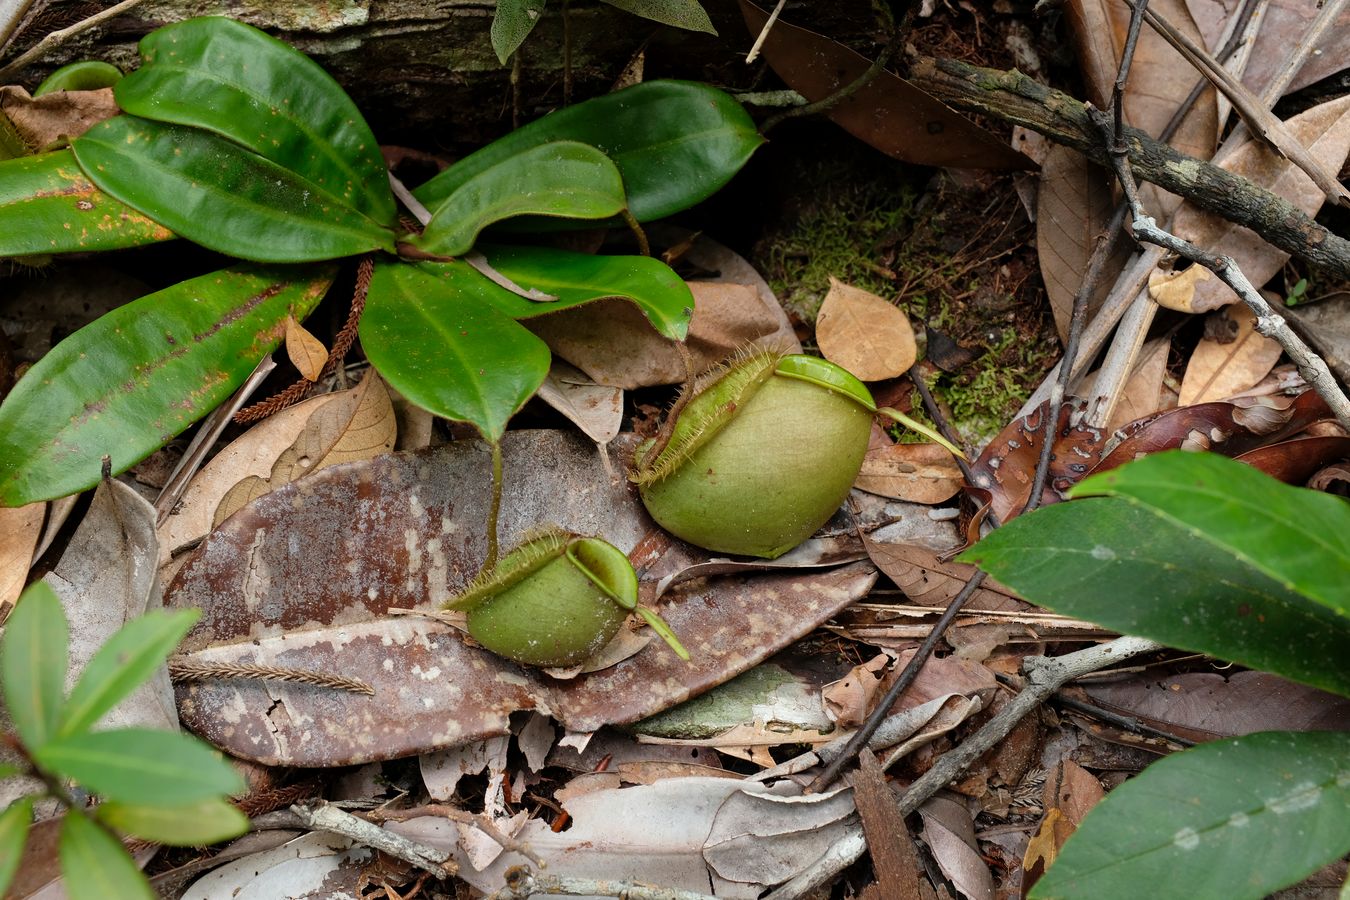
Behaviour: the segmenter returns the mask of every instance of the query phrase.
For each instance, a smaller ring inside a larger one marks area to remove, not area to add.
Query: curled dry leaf
[[[306,329],[292,316],[287,316],[284,342],[289,359],[304,379],[314,383],[321,375],[329,353],[324,345]]]
[[[855,667],[842,679],[825,686],[822,692],[822,701],[829,716],[841,727],[850,728],[859,725],[871,711],[876,699],[887,691],[917,651],[910,649],[892,661],[891,655],[881,654]],[[989,670],[980,665],[952,656],[930,658],[925,662],[913,684],[892,707],[888,714],[893,714],[956,694],[968,697],[979,697],[986,704],[997,688],[997,684]]]
[[[316,408],[293,443],[278,456],[272,466],[269,477],[247,476],[234,485],[223,497],[214,514],[213,525],[218,525],[252,500],[306,475],[336,464],[370,458],[392,451],[396,438],[397,422],[389,395],[382,379],[372,367],[357,387],[338,395],[336,402]]]
[[[111,88],[87,91],[61,91],[34,98],[24,88],[16,86],[0,86],[0,115],[8,119],[15,131],[32,152],[39,152],[80,135],[96,124],[120,113]]]
[[[969,900],[994,900],[995,894],[993,879],[988,866],[982,858],[975,835],[973,816],[965,806],[949,796],[939,794],[924,802],[918,810],[923,822],[922,838],[930,849],[943,874],[950,880],[960,894]]]
[[[1155,271],[1149,275],[1148,291],[1153,300],[1162,307],[1181,312],[1190,313],[1198,312],[1196,298],[1197,286],[1212,280],[1217,280],[1210,270],[1196,263],[1183,270],[1169,272]]]
[[[594,383],[584,373],[565,362],[555,359],[545,380],[539,388],[538,396],[574,423],[589,437],[599,445],[604,446],[617,435],[622,425],[623,409],[623,389]]]
[[[7,614],[7,608],[16,602],[25,585],[27,576],[42,529],[47,507],[45,500],[15,508],[0,507],[0,613]]]
[[[844,129],[884,153],[904,161],[924,165],[1007,170],[1034,168],[1031,160],[909,82],[884,70],[867,85],[828,111],[829,117]],[[810,101],[818,101],[857,79],[871,65],[871,60],[822,35],[778,19],[761,48],[766,60],[787,84]],[[751,35],[760,33],[769,15],[750,0],[741,0],[741,8]]]
[[[1223,316],[1237,327],[1235,335],[1230,332],[1231,341],[1222,343],[1207,336],[1199,342],[1187,365],[1180,392],[1179,405],[1184,406],[1232,397],[1256,385],[1271,371],[1283,351],[1278,343],[1256,331],[1256,315],[1246,304],[1237,304],[1213,315]]]
[[[854,484],[858,489],[890,498],[925,504],[939,504],[956,495],[961,489],[964,477],[952,454],[938,444],[894,444],[869,450],[864,458],[861,470]]]
[[[271,765],[331,766],[411,755],[504,733],[515,710],[545,709],[573,732],[636,721],[720,684],[792,642],[865,593],[877,576],[869,563],[855,563],[832,571],[724,577],[680,584],[662,602],[660,612],[695,656],[685,665],[659,640],[611,668],[561,682],[466,644],[454,629],[433,619],[387,615],[390,607],[431,609],[477,573],[486,553],[485,521],[490,491],[490,454],[480,442],[464,442],[413,453],[389,454],[320,472],[254,501],[210,535],[167,591],[169,605],[202,607],[202,620],[184,643],[190,661],[279,665],[344,674],[370,683],[375,697],[287,684],[238,681],[199,682],[180,687],[180,711],[196,732],[231,753]],[[505,546],[547,521],[580,533],[603,536],[628,554],[643,575],[642,596],[647,601],[661,575],[691,566],[700,556],[656,529],[626,484],[611,481],[593,446],[573,433],[509,432],[503,442],[506,477],[499,534]],[[621,435],[608,451],[618,461],[636,442]]]
[[[1233,257],[1248,280],[1259,287],[1277,274],[1290,255],[1266,243],[1254,232],[1186,203],[1178,211],[1171,230],[1209,252]],[[1219,165],[1282,197],[1309,215],[1318,212],[1326,195],[1301,168],[1277,155],[1260,141],[1251,139],[1219,161]],[[1318,105],[1288,120],[1286,128],[1326,170],[1339,171],[1350,152],[1350,95]],[[1217,278],[1196,285],[1196,292],[1185,312],[1204,312],[1236,302],[1237,295]]]
[[[904,312],[879,296],[839,281],[831,276],[829,290],[820,308],[816,324],[817,342],[823,356],[846,369],[863,381],[879,381],[903,375],[915,362],[917,350],[913,328]]]

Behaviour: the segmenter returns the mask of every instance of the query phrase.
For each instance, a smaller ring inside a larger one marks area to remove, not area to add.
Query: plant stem
[[[500,441],[492,441],[491,445],[492,459],[492,474],[491,499],[487,521],[487,554],[483,567],[484,571],[495,565],[499,557],[498,528],[503,489],[503,459]]]

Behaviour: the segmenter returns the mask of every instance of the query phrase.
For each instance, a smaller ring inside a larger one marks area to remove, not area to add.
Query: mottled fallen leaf
[[[927,844],[943,874],[956,888],[961,895],[969,900],[994,900],[995,895],[992,875],[981,855],[975,835],[973,816],[965,806],[948,796],[939,794],[924,802],[917,810],[923,822],[922,840]]]
[[[942,561],[932,550],[912,544],[886,543],[864,537],[864,546],[873,562],[915,603],[927,606],[944,606],[959,593],[978,570],[969,564]],[[970,609],[1002,611],[1018,611],[1028,609],[1029,605],[1017,599],[1010,591],[991,579],[987,579],[965,605]]]
[[[1256,331],[1256,315],[1247,305],[1237,304],[1213,315],[1223,316],[1237,328],[1224,328],[1230,341],[1221,343],[1207,336],[1199,342],[1188,363],[1181,386],[1179,405],[1184,406],[1232,397],[1259,383],[1273,368],[1283,351],[1278,343]]]
[[[822,355],[864,381],[879,381],[903,375],[915,362],[917,351],[913,329],[905,313],[893,304],[870,292],[841,282],[831,276],[829,290],[820,308],[816,324],[816,339]]]
[[[218,525],[250,501],[301,477],[340,463],[369,458],[392,451],[396,438],[397,422],[387,389],[378,373],[372,367],[358,386],[340,394],[335,402],[316,408],[292,444],[280,453],[273,464],[268,478],[247,475],[225,493],[214,513],[213,525]]]
[[[1039,264],[1058,334],[1063,343],[1067,338],[1074,299],[1084,280],[1087,264],[1099,236],[1103,234],[1113,215],[1117,203],[1111,191],[1111,177],[1105,169],[1066,147],[1054,144],[1048,151],[1040,173],[1036,220],[1036,242]],[[1087,321],[1091,319],[1109,292],[1130,254],[1130,241],[1118,240],[1092,295],[1088,298]]]
[[[284,342],[289,359],[304,379],[314,383],[320,376],[328,356],[327,348],[292,316],[287,316]]]
[[[1149,275],[1148,290],[1153,300],[1162,307],[1182,312],[1193,313],[1198,311],[1196,298],[1197,286],[1216,279],[1210,270],[1196,263],[1181,271],[1155,271]]]
[[[0,113],[9,120],[20,137],[34,153],[42,151],[79,136],[96,124],[120,113],[111,88],[87,91],[63,91],[49,93],[33,99],[24,88],[16,86],[0,86]]]
[[[548,375],[538,391],[539,397],[578,426],[584,433],[599,445],[605,445],[619,433],[623,417],[623,389],[596,384],[578,369],[560,360],[554,360]]]
[[[1035,165],[1023,155],[920,89],[883,69],[871,82],[828,111],[829,117],[844,129],[884,153],[905,161],[922,165],[996,169],[1029,169]],[[809,100],[818,101],[857,79],[871,64],[871,60],[822,35],[779,19],[769,32],[761,50],[771,66],[788,85]],[[760,34],[769,14],[749,0],[741,0],[741,8],[751,35]]]
[[[938,444],[894,444],[867,451],[855,485],[858,489],[890,498],[925,504],[939,504],[956,495],[964,484],[964,477],[952,454]]]
[[[242,480],[250,476],[266,478],[280,455],[293,445],[311,417],[319,408],[339,400],[342,395],[334,393],[313,398],[286,409],[261,421],[224,448],[195,475],[178,503],[158,528],[161,565],[168,562],[170,555],[199,540],[211,530],[216,510],[225,494]]]
[[[1260,286],[1278,273],[1290,255],[1266,243],[1255,232],[1186,203],[1178,210],[1171,231],[1212,253],[1233,257],[1250,283]],[[1325,199],[1325,194],[1302,169],[1269,149],[1262,141],[1250,139],[1217,164],[1286,199],[1309,216],[1317,213]],[[1328,171],[1339,172],[1350,152],[1350,95],[1320,104],[1286,121],[1286,128]],[[1188,311],[1203,312],[1236,302],[1236,294],[1216,277],[1198,285]]]
[[[733,891],[744,890],[746,886],[769,886],[787,881],[812,861],[818,859],[848,832],[859,828],[851,789],[839,788],[813,795],[801,795],[797,786],[790,781],[764,791],[741,790],[729,795],[717,810],[703,848],[703,856],[715,875],[713,885],[718,896],[734,896]]]
[[[46,501],[42,501],[15,508],[0,508],[0,614],[7,615],[7,608],[16,602],[25,585],[33,554],[42,531],[47,505]]]
[[[373,686],[375,697],[275,682],[207,681],[181,686],[179,710],[195,731],[233,754],[274,765],[331,766],[417,754],[507,732],[510,712],[544,709],[574,732],[636,721],[725,682],[800,637],[864,593],[877,576],[869,563],[855,563],[832,571],[725,577],[682,584],[664,597],[659,610],[694,655],[685,665],[659,640],[611,668],[561,683],[467,644],[452,627],[430,618],[386,615],[390,607],[431,609],[476,573],[485,556],[490,454],[481,442],[463,442],[330,468],[255,500],[210,535],[167,590],[168,605],[202,607],[202,621],[184,644],[192,661],[283,665],[356,677]],[[592,444],[567,432],[509,432],[503,442],[506,477],[499,534],[506,547],[544,522],[604,537],[629,554],[643,575],[642,594],[648,599],[661,576],[686,567],[700,557],[655,528],[625,482],[611,481]],[[618,461],[635,443],[621,435],[608,450]]]

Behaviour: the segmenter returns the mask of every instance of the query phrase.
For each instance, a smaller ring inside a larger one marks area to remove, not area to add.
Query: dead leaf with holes
[[[292,316],[287,316],[284,342],[289,359],[304,379],[311,382],[317,381],[321,375],[328,358],[328,349]]]
[[[1185,406],[1232,397],[1256,385],[1273,369],[1283,350],[1278,343],[1256,331],[1256,315],[1246,304],[1237,304],[1210,315],[1225,317],[1226,322],[1236,326],[1235,334],[1225,328],[1225,336],[1232,339],[1224,343],[1207,336],[1199,342],[1187,365],[1180,392],[1179,405]]]
[[[870,449],[865,456],[854,486],[858,489],[889,498],[924,504],[939,504],[956,495],[964,485],[964,477],[951,452],[937,444],[897,444]]]
[[[820,308],[816,324],[816,339],[822,355],[864,381],[879,381],[903,375],[916,361],[917,347],[912,326],[902,310],[871,292],[843,283],[831,276],[829,290]]]
[[[372,367],[356,388],[342,393],[335,402],[316,409],[292,444],[279,455],[271,468],[269,477],[248,476],[242,479],[224,495],[214,514],[213,525],[218,525],[253,499],[309,474],[339,463],[371,458],[391,451],[395,445],[397,424],[392,404],[382,379]]]
[[[1186,203],[1178,211],[1171,230],[1177,235],[1212,253],[1232,257],[1251,284],[1261,286],[1277,274],[1290,255],[1264,241],[1255,232]],[[1249,140],[1217,164],[1284,198],[1311,217],[1321,208],[1326,195],[1300,167],[1280,157],[1259,140]],[[1327,171],[1339,171],[1350,153],[1350,95],[1320,104],[1286,121],[1287,130]],[[1218,278],[1196,284],[1195,294],[1186,308],[1170,306],[1188,312],[1206,312],[1235,302],[1238,296]]]
[[[877,576],[869,562],[852,563],[833,570],[730,576],[689,581],[666,593],[659,611],[694,654],[686,665],[660,640],[609,668],[561,682],[470,645],[450,626],[429,617],[388,615],[390,607],[432,609],[477,573],[487,552],[484,528],[490,496],[490,453],[482,442],[468,440],[412,453],[387,454],[318,472],[253,501],[210,534],[165,592],[168,606],[202,608],[201,622],[183,643],[188,662],[285,666],[358,678],[374,688],[373,696],[275,682],[203,681],[180,687],[180,712],[195,732],[228,752],[270,765],[333,766],[418,754],[507,732],[513,711],[543,709],[574,732],[634,722],[721,684],[804,635],[866,592]],[[629,555],[639,572],[642,601],[649,603],[660,577],[710,558],[657,529],[626,482],[610,479],[592,444],[576,433],[514,431],[503,438],[506,476],[499,533],[504,547],[549,521],[578,533],[601,535]],[[636,445],[632,435],[622,435],[609,446],[613,466]]]

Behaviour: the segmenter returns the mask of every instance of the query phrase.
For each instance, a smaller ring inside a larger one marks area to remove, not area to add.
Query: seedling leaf
[[[33,754],[35,762],[45,770],[72,779],[109,800],[138,805],[157,806],[180,806],[242,791],[245,787],[241,778],[218,753],[197,739],[185,734],[152,729],[128,728],[71,735],[48,743]]]
[[[0,642],[0,674],[6,706],[19,737],[30,753],[41,749],[55,734],[62,714],[68,658],[69,629],[60,600],[45,581],[37,581],[25,591],[6,623]]]

